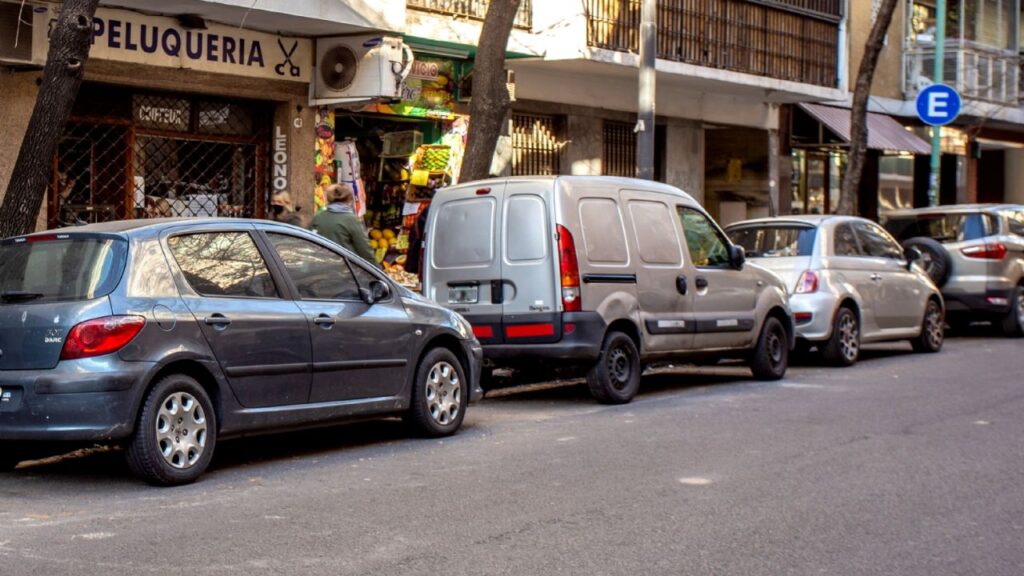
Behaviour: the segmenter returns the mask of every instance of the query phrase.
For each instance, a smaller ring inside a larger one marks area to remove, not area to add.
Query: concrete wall
[[[681,189],[693,196],[699,203],[705,204],[705,174],[704,170],[705,154],[704,129],[699,123],[676,120],[667,122],[665,166],[665,182]]]
[[[0,69],[0,133],[2,137],[0,141],[0,203],[6,193],[22,140],[30,119],[38,90],[36,82],[42,75],[38,72],[13,72]],[[41,215],[42,221],[45,225],[45,202]]]
[[[905,0],[900,0],[888,30],[887,43],[881,51],[872,86],[871,95],[902,100],[901,80],[902,72],[902,43],[906,9]],[[849,72],[848,85],[851,92],[854,90],[856,79],[867,41],[873,24],[871,15],[873,2],[869,0],[848,0],[849,14],[848,24],[849,48]]]

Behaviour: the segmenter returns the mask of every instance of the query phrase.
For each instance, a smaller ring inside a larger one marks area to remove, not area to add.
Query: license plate
[[[479,302],[479,286],[449,286],[448,304],[474,304]]]

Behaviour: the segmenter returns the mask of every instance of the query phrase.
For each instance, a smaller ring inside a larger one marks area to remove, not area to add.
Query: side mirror
[[[914,263],[919,261],[923,259],[923,254],[920,249],[915,246],[910,246],[905,248],[904,253],[905,258],[907,262],[907,266],[908,270],[913,268]]]
[[[390,296],[390,290],[387,284],[379,280],[373,280],[370,284],[368,288],[360,288],[360,294],[362,299],[366,304],[371,305],[386,299]]]
[[[736,269],[741,269],[745,261],[745,250],[740,246],[734,245],[730,245],[729,251],[729,255],[731,266]]]

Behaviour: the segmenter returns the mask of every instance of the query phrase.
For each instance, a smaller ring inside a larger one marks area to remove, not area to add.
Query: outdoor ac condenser
[[[45,64],[48,47],[47,38],[47,29],[52,11],[47,6],[27,2],[23,4],[19,1],[9,0],[0,0],[0,66],[41,66]]]
[[[412,51],[400,38],[376,35],[370,36],[354,36],[318,38],[316,42],[316,57],[311,101],[312,105],[351,104],[362,102],[397,100],[401,97],[404,81],[410,72],[413,61]]]

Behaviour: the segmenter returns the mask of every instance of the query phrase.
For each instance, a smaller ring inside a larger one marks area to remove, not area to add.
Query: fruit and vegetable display
[[[393,265],[384,260],[382,266],[386,274],[401,285],[418,290],[420,284],[418,276],[405,270],[404,265],[405,260],[404,256],[399,258],[402,263],[398,263],[398,259]]]
[[[450,146],[436,145],[425,145],[418,148],[415,164],[415,169],[420,170],[425,170],[431,172],[442,172],[447,171],[451,153]]]

